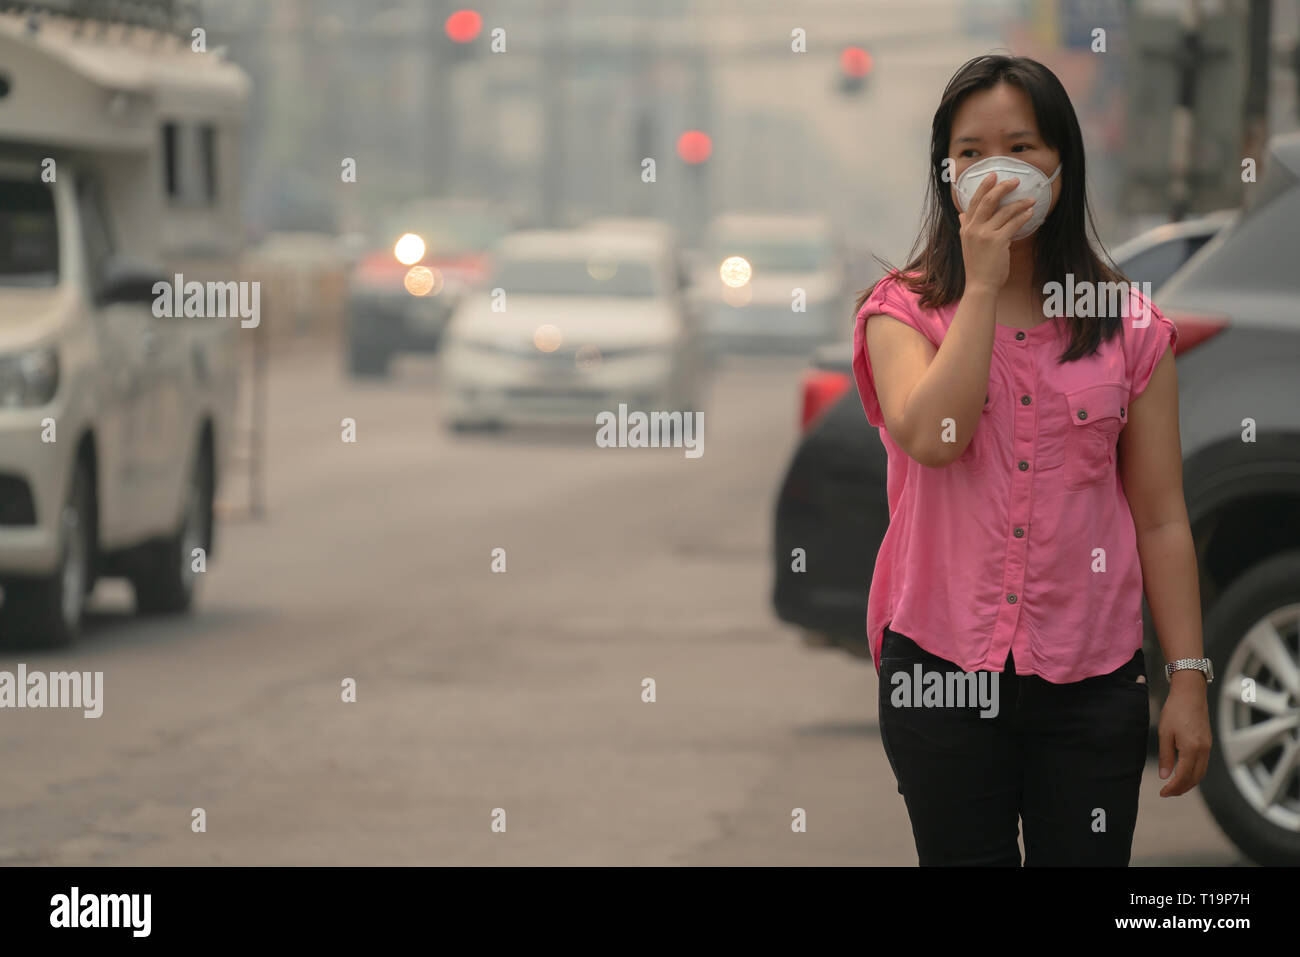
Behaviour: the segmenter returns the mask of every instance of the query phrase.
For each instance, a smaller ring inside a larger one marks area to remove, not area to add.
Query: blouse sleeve
[[[854,337],[853,371],[860,398],[869,423],[878,428],[884,427],[883,415],[878,400],[865,336],[866,318],[874,314],[884,314],[905,323],[920,332],[933,342],[937,348],[941,340],[936,342],[934,332],[920,315],[909,292],[895,273],[890,273],[880,280],[857,314]]]
[[[1178,331],[1174,323],[1163,314],[1156,305],[1144,296],[1135,292],[1134,297],[1138,305],[1123,320],[1126,326],[1125,335],[1131,382],[1129,401],[1133,400],[1144,391],[1167,347],[1175,347]]]

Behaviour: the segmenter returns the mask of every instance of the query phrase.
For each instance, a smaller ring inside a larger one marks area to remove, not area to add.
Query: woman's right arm
[[[976,429],[987,392],[994,329],[996,292],[966,290],[948,331],[938,350],[924,335],[902,322],[882,313],[867,317],[866,340],[881,410],[889,435],[912,459],[928,467],[945,467],[962,454]],[[953,419],[953,442],[943,442],[944,419]]]
[[[998,209],[998,203],[1017,183],[1013,178],[991,187],[997,176],[990,174],[973,197],[969,214],[961,214],[961,232],[967,283],[951,324],[938,348],[914,328],[884,313],[867,316],[865,334],[876,391],[887,430],[896,443],[914,460],[930,468],[950,465],[967,447],[979,422],[987,392],[995,328],[997,295],[1008,275],[1010,238],[1032,212],[1032,199]],[[952,420],[954,442],[943,441],[948,419]]]

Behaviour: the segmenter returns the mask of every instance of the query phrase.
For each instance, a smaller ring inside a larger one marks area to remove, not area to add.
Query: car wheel
[[[1223,831],[1249,857],[1260,864],[1300,865],[1300,550],[1279,555],[1250,568],[1223,592],[1205,618],[1206,649],[1217,670],[1209,701],[1213,744],[1208,771],[1201,787],[1204,799]]]
[[[59,566],[54,574],[37,578],[11,578],[4,582],[5,599],[0,614],[0,637],[32,646],[51,648],[65,646],[74,641],[79,633],[94,562],[93,495],[90,471],[84,462],[78,461],[59,523]]]
[[[196,548],[210,550],[214,492],[210,453],[205,447],[198,456],[186,485],[185,498],[181,519],[176,532],[164,541],[146,546],[142,551],[137,567],[130,576],[135,591],[137,612],[143,614],[180,614],[192,609],[199,573],[193,570],[193,553]]]

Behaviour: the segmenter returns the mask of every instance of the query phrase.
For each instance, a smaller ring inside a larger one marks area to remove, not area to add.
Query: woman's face
[[[1005,156],[1017,158],[1038,168],[1048,178],[1056,171],[1060,160],[1058,150],[1048,147],[1040,136],[1031,102],[1021,87],[1006,83],[999,83],[990,88],[969,94],[957,109],[953,118],[948,154],[953,161],[950,186],[954,204],[958,204],[955,188],[956,180],[973,163],[991,156]],[[1059,198],[1064,171],[1051,183],[1051,212]]]

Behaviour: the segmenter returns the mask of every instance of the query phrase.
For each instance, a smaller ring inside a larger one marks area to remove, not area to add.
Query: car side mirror
[[[116,304],[150,304],[158,297],[154,287],[160,282],[165,282],[165,271],[161,266],[144,262],[115,258],[109,260],[102,271],[96,293],[96,304],[101,307]]]

